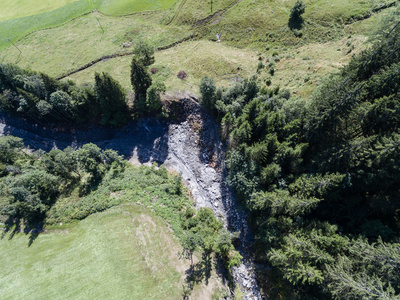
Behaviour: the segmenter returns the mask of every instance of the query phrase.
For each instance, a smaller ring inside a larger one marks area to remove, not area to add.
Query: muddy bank
[[[41,149],[48,151],[54,148],[64,149],[69,146],[79,147],[87,143],[93,143],[104,149],[113,149],[123,155],[133,164],[151,164],[155,162],[175,171],[180,174],[191,190],[193,198],[197,207],[208,207],[213,210],[216,215],[223,220],[226,227],[231,231],[240,233],[240,252],[244,258],[244,263],[239,267],[233,270],[235,280],[247,294],[246,299],[262,299],[255,278],[254,266],[252,262],[252,251],[247,247],[254,242],[244,214],[238,210],[232,191],[225,183],[226,170],[224,165],[225,153],[225,148],[218,135],[218,127],[213,120],[193,99],[183,99],[178,101],[169,101],[168,106],[175,122],[165,122],[154,119],[143,119],[129,124],[122,128],[106,128],[96,127],[73,129],[69,128],[59,129],[42,127],[23,120],[0,115],[0,134],[17,136],[23,138],[26,145],[34,149]]]

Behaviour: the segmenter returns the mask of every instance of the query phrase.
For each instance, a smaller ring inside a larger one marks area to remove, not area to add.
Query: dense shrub
[[[182,80],[184,80],[188,77],[187,73],[183,70],[180,70],[177,75],[178,78]]]

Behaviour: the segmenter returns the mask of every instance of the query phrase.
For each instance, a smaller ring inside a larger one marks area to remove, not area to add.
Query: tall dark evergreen
[[[102,74],[96,73],[95,76],[95,87],[96,95],[100,104],[102,116],[101,119],[101,123],[104,124],[116,125],[117,126],[122,125],[126,123],[128,118],[128,108],[125,93],[121,85],[108,74],[103,72]]]
[[[134,49],[133,51],[135,56],[143,65],[143,66],[147,67],[149,66],[155,62],[154,53],[154,48],[148,43],[141,39],[140,39],[135,42]]]
[[[152,85],[152,81],[150,76],[140,59],[134,56],[131,63],[131,82],[135,95],[134,109],[141,115],[146,113],[146,95],[148,88]]]

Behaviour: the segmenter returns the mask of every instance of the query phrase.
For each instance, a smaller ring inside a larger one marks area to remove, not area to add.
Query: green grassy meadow
[[[161,219],[142,206],[132,205],[123,205],[90,216],[84,220],[72,225],[64,225],[39,235],[29,248],[28,243],[28,236],[24,234],[17,234],[12,238],[6,233],[0,241],[0,266],[2,273],[0,280],[1,299],[135,299],[175,299],[180,298],[185,269],[189,268],[189,261],[178,259],[177,254],[180,249],[179,243]]]
[[[156,52],[153,78],[164,82],[168,93],[175,95],[188,92],[198,96],[198,86],[203,76],[214,77],[217,86],[227,86],[255,74],[263,87],[287,89],[296,96],[308,98],[325,74],[336,72],[349,62],[352,56],[371,46],[368,36],[389,10],[368,14],[393,0],[304,0],[306,7],[301,35],[297,36],[288,26],[289,11],[297,0],[217,0],[209,1],[187,0],[100,0],[22,1],[0,0],[0,63],[11,63],[56,77],[63,75],[105,55],[132,51],[132,47],[124,48],[124,43],[132,43],[141,38],[158,49],[195,35],[195,38]],[[190,261],[178,259],[177,253],[182,250],[177,238],[182,234],[179,212],[191,202],[185,193],[177,200],[172,198],[169,191],[174,182],[161,181],[155,170],[132,167],[117,180],[107,179],[90,195],[82,196],[76,191],[58,201],[47,213],[47,228],[30,244],[29,235],[4,233],[0,240],[0,299],[182,299],[186,271]],[[122,84],[127,92],[132,90],[130,79],[131,54],[126,56],[103,60],[91,67],[67,77],[79,84],[94,83],[94,72],[107,72]],[[224,286],[214,273],[207,286],[203,283],[196,284],[191,299],[210,299]],[[177,73],[183,69],[188,75],[185,80],[177,79]],[[221,37],[221,42],[216,42],[217,32]]]
[[[54,4],[47,0],[43,0],[32,2],[26,2],[18,1],[0,0],[0,7],[7,7],[0,14],[0,50],[12,46],[12,42],[17,42],[18,40],[35,31],[57,27],[75,18],[80,17],[94,10],[97,10],[106,15],[125,15],[150,10],[162,10],[170,8],[175,2],[174,0],[148,1],[137,0],[133,1],[125,0],[80,0],[76,1],[66,0],[60,3]]]
[[[201,77],[207,75],[215,78],[218,84],[227,86],[239,77],[247,77],[257,72],[257,58],[266,64],[275,52],[281,59],[276,64],[276,75],[269,79],[268,68],[259,71],[260,81],[271,79],[273,86],[281,85],[298,91],[303,95],[308,95],[322,76],[341,67],[352,56],[340,44],[354,38],[348,36],[356,35],[357,42],[352,44],[355,49],[353,53],[365,48],[365,33],[372,31],[382,14],[373,14],[371,18],[345,25],[344,21],[361,15],[389,1],[336,1],[333,5],[329,0],[306,1],[305,25],[302,38],[296,38],[287,25],[290,9],[295,1],[244,1],[223,0],[213,1],[212,13],[210,3],[191,0],[181,1],[87,1],[80,0],[46,12],[0,22],[0,41],[0,63],[10,62],[55,76],[64,74],[102,56],[132,50],[123,47],[123,43],[143,39],[158,48],[183,39],[195,33],[200,34],[204,39],[183,43],[170,49],[157,52],[155,66],[160,72],[153,77],[164,80],[168,90],[197,92],[197,87]],[[90,68],[68,77],[80,83],[93,82],[94,72],[110,72],[127,90],[131,89],[129,78],[130,56],[101,62]],[[184,81],[178,80],[176,73],[183,69],[190,76]],[[14,46],[10,44],[11,35],[22,37]],[[157,10],[150,13],[119,16],[144,10]],[[302,55],[303,49],[314,49],[318,51]],[[214,43],[217,31],[221,36],[221,43]],[[9,17],[14,13],[9,9]],[[292,65],[296,65],[295,75]],[[39,30],[48,27],[52,29]]]
[[[186,37],[191,34],[191,30],[186,26],[163,26],[143,17],[115,17],[105,16],[98,13],[92,13],[72,21],[64,25],[54,29],[35,32],[22,40],[18,44],[18,49],[10,47],[3,51],[0,60],[0,62],[17,62],[21,66],[48,73],[53,76],[59,76],[65,72],[72,70],[91,61],[100,57],[120,51],[128,51],[132,49],[124,49],[121,45],[125,42],[131,42],[137,39],[144,39],[156,47],[167,45],[175,41]]]
[[[158,72],[152,77],[156,80],[164,80],[168,90],[197,92],[200,81],[203,76],[210,76],[215,77],[219,85],[228,86],[235,78],[251,76],[256,71],[257,61],[257,55],[252,51],[242,50],[231,47],[221,43],[217,43],[209,41],[189,41],[166,50],[157,52],[155,54],[156,63],[149,68],[157,68]],[[90,68],[72,75],[67,78],[78,82],[76,83],[94,82],[93,74],[96,72],[108,72],[124,86],[127,91],[132,89],[129,76],[130,72],[131,55],[125,57],[120,57],[99,63]],[[177,74],[180,70],[184,70],[188,75],[187,80],[181,80],[177,78]]]
[[[76,1],[77,0],[67,0],[55,1],[47,0],[35,1],[13,0],[1,0],[0,4],[2,8],[0,12],[0,21],[3,21],[9,19],[19,18],[31,15],[34,15],[51,11]]]
[[[105,14],[112,15],[125,15],[143,11],[147,11],[162,10],[171,8],[177,0],[158,0],[156,1],[152,0],[103,0],[98,3],[97,9]]]

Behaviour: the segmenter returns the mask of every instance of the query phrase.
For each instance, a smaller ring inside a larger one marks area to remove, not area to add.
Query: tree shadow
[[[6,226],[3,230],[3,232],[1,236],[1,239],[4,239],[9,232],[9,236],[8,239],[11,240],[16,234],[21,232],[21,220],[20,218],[16,218],[8,217],[8,218],[5,222],[5,226]]]
[[[194,264],[192,263],[188,270],[185,271],[186,276],[185,281],[183,287],[183,299],[189,299],[195,285],[200,283],[204,281],[207,286],[209,284],[209,280],[211,276],[213,262],[212,253],[210,252],[203,252],[202,257],[200,261]]]
[[[24,233],[25,235],[29,235],[28,246],[29,248],[39,235],[39,234],[43,232],[43,227],[44,215],[41,221],[32,222],[24,220],[20,217],[15,217],[9,216],[5,223],[5,227],[1,236],[1,239],[4,239],[9,233],[8,240],[12,240],[18,233]]]
[[[156,162],[163,165],[168,155],[168,127],[164,122],[157,119],[148,118],[129,122],[126,126],[119,128],[107,126],[80,124],[82,125],[58,127],[61,125],[47,124],[38,124],[26,119],[17,116],[13,116],[0,112],[0,134],[7,135],[12,135],[18,137],[23,138],[24,144],[35,150],[41,149],[47,152],[53,149],[64,149],[68,147],[79,148],[88,143],[92,143],[103,149],[112,149],[129,159],[133,156],[141,163],[149,163]]]
[[[159,165],[164,163],[168,155],[168,125],[159,119],[147,118],[129,124],[116,132],[112,139],[107,142],[108,143],[102,147],[105,148],[112,149],[128,158],[132,157],[137,160],[142,164],[155,162],[159,164]]]

